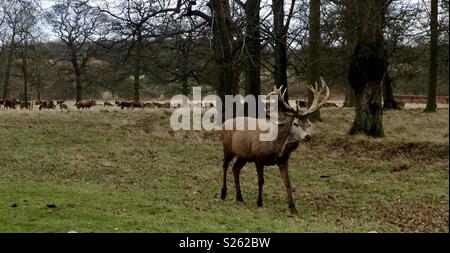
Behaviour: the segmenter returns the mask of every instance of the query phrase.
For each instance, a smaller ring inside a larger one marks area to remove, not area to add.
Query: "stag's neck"
[[[279,128],[278,137],[274,142],[275,148],[276,146],[277,153],[278,158],[282,159],[283,158],[289,158],[290,153],[292,152],[298,147],[299,143],[293,136],[290,131],[291,126],[286,125]]]

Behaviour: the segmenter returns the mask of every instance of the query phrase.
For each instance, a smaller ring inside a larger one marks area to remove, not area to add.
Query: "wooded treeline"
[[[289,89],[287,96],[308,98],[305,86],[323,77],[332,89],[332,99],[345,99],[345,105],[355,106],[359,115],[367,115],[355,121],[353,130],[369,132],[373,135],[382,135],[377,122],[381,117],[383,95],[386,107],[395,108],[392,94],[429,94],[431,100],[437,95],[448,95],[448,40],[449,6],[448,1],[366,0],[170,0],[132,0],[120,1],[58,0],[42,2],[38,0],[0,0],[0,93],[3,99],[17,97],[21,94],[32,94],[33,99],[86,99],[95,98],[112,99],[117,98],[138,100],[162,95],[167,98],[174,94],[189,94],[191,86],[202,86],[207,93],[226,94],[258,94],[266,92],[275,85],[287,85]],[[427,108],[434,110],[432,102]],[[314,117],[320,119],[319,113]]]

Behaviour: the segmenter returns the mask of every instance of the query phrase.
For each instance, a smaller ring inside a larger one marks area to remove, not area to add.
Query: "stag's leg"
[[[229,164],[233,158],[233,156],[226,156],[225,154],[223,165],[223,186],[221,192],[221,198],[223,201],[226,197],[227,193],[227,187],[226,183],[227,171]]]
[[[295,206],[292,195],[292,190],[288,173],[288,163],[286,162],[279,164],[279,166],[280,172],[286,188],[288,199],[289,208],[292,214],[298,214],[298,212]]]
[[[258,185],[259,189],[258,193],[257,206],[260,207],[261,207],[263,202],[262,195],[262,191],[264,183],[264,166],[258,163],[254,163],[256,164],[256,168],[258,176]]]
[[[242,202],[244,201],[242,197],[240,186],[239,178],[240,176],[240,172],[243,167],[246,163],[245,161],[237,159],[233,166],[233,171],[235,183],[236,191],[236,200]]]

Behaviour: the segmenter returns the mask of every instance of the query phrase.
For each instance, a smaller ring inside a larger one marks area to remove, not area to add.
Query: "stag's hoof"
[[[221,193],[221,198],[223,201],[226,197],[227,193],[227,188],[222,188]]]
[[[298,215],[298,212],[296,208],[290,208],[290,211],[292,215]]]
[[[240,202],[244,202],[244,201],[242,197],[243,196],[238,196],[236,199],[236,201]]]

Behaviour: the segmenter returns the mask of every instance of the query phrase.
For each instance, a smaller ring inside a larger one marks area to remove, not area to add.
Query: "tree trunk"
[[[384,136],[384,131],[382,121],[381,89],[380,81],[372,81],[367,82],[367,87],[364,89],[358,89],[356,93],[356,113],[352,128],[351,127],[350,134],[364,133],[369,136],[376,137],[380,137]]]
[[[320,46],[320,0],[310,0],[310,6],[309,25],[310,23],[309,32],[309,56],[308,77],[308,81],[312,86],[319,82],[319,76]],[[319,109],[309,116],[310,121],[321,121]],[[313,100],[314,95],[309,89],[307,94],[308,98],[308,107],[310,106]]]
[[[354,29],[354,23],[353,0],[345,0],[344,3],[343,17],[344,21],[344,29],[345,51],[345,55],[350,63],[354,41],[355,30]],[[343,107],[355,107],[356,101],[354,91],[351,86],[350,83],[346,83],[345,92],[345,97]],[[345,73],[348,73],[349,69],[347,63],[346,66]]]
[[[343,105],[343,107],[354,107],[356,103],[356,100],[354,91],[351,87],[350,84],[346,84],[348,85],[345,88],[345,99]]]
[[[190,95],[189,94],[189,88],[188,77],[186,77],[182,79],[182,94],[186,96]]]
[[[23,101],[20,102],[26,107],[24,108],[30,108],[32,107],[28,107],[28,59],[28,45],[25,39],[24,46],[22,56],[22,69],[24,89],[23,92],[24,92],[23,97]]]
[[[390,73],[386,72],[385,75],[383,82],[383,109],[400,109],[395,100],[393,93],[392,79],[389,74]]]
[[[77,74],[76,72],[75,76],[76,80],[76,102],[78,102],[82,101],[82,88],[80,75],[79,73]]]
[[[82,72],[80,68],[79,64],[77,60],[76,52],[72,50],[71,61],[75,76],[76,92],[76,102],[78,102],[82,101],[82,87],[81,78]]]
[[[425,112],[436,112],[437,105],[436,104],[436,97],[438,66],[438,6],[438,0],[431,0],[431,7],[430,28],[431,32],[430,43],[430,52],[429,75],[429,82],[427,98],[427,102]]]
[[[385,0],[364,0],[356,1],[357,35],[358,39],[354,50],[352,59],[349,68],[349,80],[355,92],[356,98],[355,118],[349,134],[363,133],[369,136],[376,137],[380,137],[384,136],[382,120],[382,82],[388,65],[383,34],[384,26],[385,4]]]
[[[239,93],[239,63],[237,53],[240,51],[235,49],[234,35],[230,13],[230,6],[228,0],[210,0],[210,7],[213,13],[212,42],[213,53],[216,65],[217,80],[217,84],[216,88],[218,95],[223,102],[225,101],[225,95],[234,95]],[[225,106],[222,106],[222,120],[225,120]]]
[[[190,95],[189,94],[189,76],[190,72],[189,61],[189,50],[187,45],[187,41],[184,41],[180,35],[178,37],[177,35],[178,45],[178,50],[182,53],[180,62],[180,66],[182,78],[181,80],[182,88],[182,94],[186,96]],[[192,39],[190,33],[189,35],[188,42]]]
[[[287,30],[284,24],[284,0],[273,0],[272,3],[273,15],[274,15],[273,19],[274,25],[273,31],[275,39],[274,52],[274,77],[275,85],[278,87],[282,86],[287,87],[287,34]],[[285,94],[285,100],[288,101],[288,90]]]
[[[5,100],[8,98],[9,94],[9,85],[10,77],[12,66],[13,61],[14,57],[15,47],[15,40],[16,32],[14,28],[13,31],[11,38],[11,42],[10,42],[8,55],[7,64],[5,69],[3,87],[3,100]]]
[[[41,83],[39,80],[36,84],[37,100],[39,103],[41,100]]]
[[[246,21],[245,48],[246,56],[245,64],[246,64],[245,72],[246,90],[246,94],[250,94],[255,96],[260,95],[261,91],[261,87],[260,86],[261,82],[260,73],[261,64],[260,55],[261,51],[260,36],[260,0],[247,0],[245,5]]]
[[[135,44],[134,67],[134,74],[133,72],[134,78],[134,102],[139,102],[140,98],[140,75],[141,61],[142,41],[142,35],[139,27],[136,36]]]

